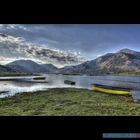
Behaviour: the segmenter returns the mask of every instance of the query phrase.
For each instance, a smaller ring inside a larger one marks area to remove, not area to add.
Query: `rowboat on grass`
[[[107,93],[111,94],[124,95],[131,95],[131,89],[127,88],[117,87],[110,86],[97,84],[94,84],[93,86],[93,90],[96,91]]]

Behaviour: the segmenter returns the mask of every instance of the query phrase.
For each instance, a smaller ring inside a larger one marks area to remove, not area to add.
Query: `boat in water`
[[[25,82],[38,83],[48,83],[48,80],[47,82],[46,77],[34,77],[30,78],[23,78],[18,80],[21,82]]]
[[[74,85],[77,84],[73,81],[68,80],[64,80],[64,84]]]
[[[39,77],[33,77],[33,80],[45,80],[46,78],[47,77],[43,77],[37,76]]]
[[[129,88],[115,87],[106,85],[94,84],[93,85],[93,90],[96,91],[106,93],[112,94],[123,95],[131,95],[131,89]]]

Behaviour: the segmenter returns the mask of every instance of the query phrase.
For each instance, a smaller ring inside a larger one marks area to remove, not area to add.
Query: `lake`
[[[31,79],[35,76],[30,76],[18,77],[20,76],[14,77],[0,77],[0,98],[3,98],[8,96],[12,96],[16,94],[16,93],[29,92],[37,91],[46,90],[50,88],[67,88],[71,87],[78,88],[82,88],[91,90],[94,83],[99,84],[109,85],[114,86],[119,86],[127,88],[132,88],[133,97],[136,98],[140,98],[140,76],[99,76],[75,75],[65,75],[57,74],[59,75],[53,74],[44,74],[43,76],[47,77],[46,78],[46,82],[42,83],[34,83]],[[76,85],[70,85],[64,84],[64,80],[68,80],[75,81],[76,83]],[[19,81],[11,80],[7,81],[4,79],[12,79],[10,78],[23,79],[25,80],[21,81],[23,80]],[[23,81],[26,80],[26,79],[31,81]]]

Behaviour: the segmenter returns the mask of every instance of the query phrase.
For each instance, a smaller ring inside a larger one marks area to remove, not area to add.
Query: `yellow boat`
[[[96,91],[107,93],[112,94],[125,95],[131,95],[131,89],[125,88],[115,87],[103,85],[95,84],[93,86],[93,90]]]

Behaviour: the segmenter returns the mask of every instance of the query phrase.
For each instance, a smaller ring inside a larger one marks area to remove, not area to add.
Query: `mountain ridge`
[[[56,67],[51,64],[39,64],[31,60],[17,60],[15,61],[14,61],[10,63],[9,62],[6,66],[14,70],[19,72],[34,73],[48,73],[52,71],[53,69],[53,71],[57,69]]]
[[[71,74],[89,74],[93,75],[100,74],[119,73],[124,72],[140,71],[140,52],[138,52],[128,49],[123,49],[115,53],[108,53],[93,60],[84,62],[85,63],[80,64],[76,66],[63,67],[57,71],[58,73]]]

